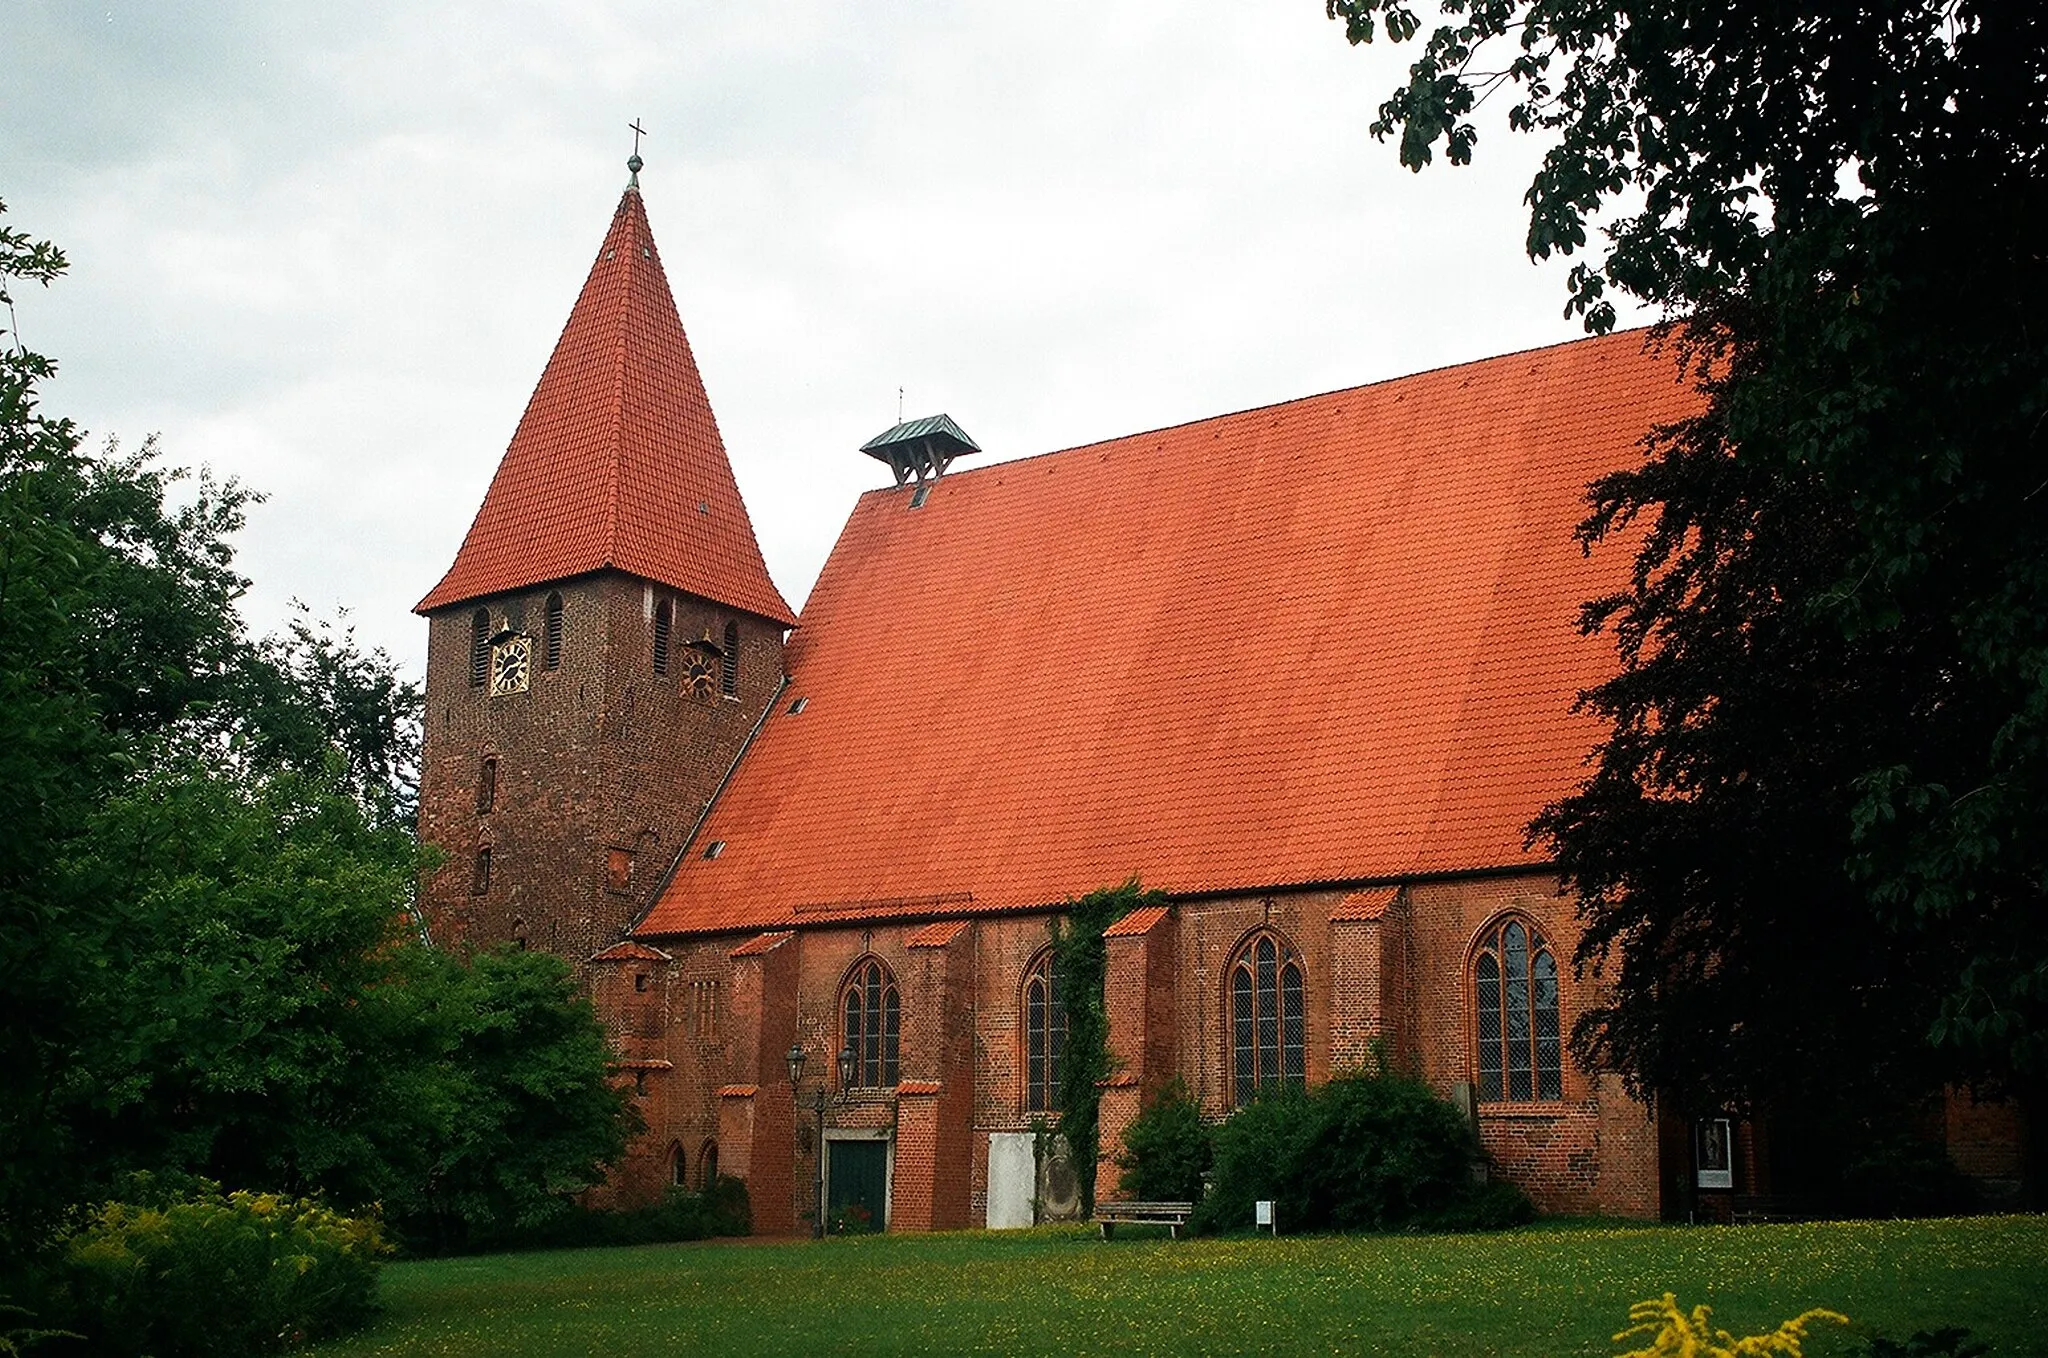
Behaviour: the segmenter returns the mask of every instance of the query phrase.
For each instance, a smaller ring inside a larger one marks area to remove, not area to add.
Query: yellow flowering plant
[[[1767,1358],[1772,1355],[1800,1358],[1808,1326],[1818,1320],[1847,1325],[1848,1317],[1824,1308],[1809,1309],[1767,1333],[1739,1338],[1713,1326],[1711,1306],[1697,1305],[1689,1313],[1679,1306],[1674,1294],[1667,1292],[1660,1299],[1640,1301],[1629,1310],[1632,1326],[1613,1336],[1617,1343],[1644,1336],[1649,1342],[1643,1347],[1629,1350],[1617,1358]]]

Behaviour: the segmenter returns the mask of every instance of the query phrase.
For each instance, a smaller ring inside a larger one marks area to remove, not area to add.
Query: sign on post
[[[1255,1204],[1255,1227],[1269,1230],[1277,1238],[1277,1226],[1274,1200],[1257,1200]]]

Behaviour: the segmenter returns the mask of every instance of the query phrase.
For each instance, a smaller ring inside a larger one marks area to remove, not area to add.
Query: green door
[[[886,1187],[887,1142],[879,1140],[833,1140],[828,1143],[827,1230],[836,1234],[879,1230],[883,1229]]]

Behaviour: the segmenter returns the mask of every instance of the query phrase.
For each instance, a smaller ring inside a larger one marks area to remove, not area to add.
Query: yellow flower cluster
[[[1849,1324],[1847,1316],[1817,1307],[1784,1322],[1767,1334],[1738,1338],[1727,1331],[1712,1327],[1710,1306],[1698,1305],[1689,1313],[1680,1308],[1673,1293],[1667,1292],[1660,1299],[1640,1301],[1631,1307],[1630,1318],[1635,1324],[1613,1337],[1617,1343],[1641,1336],[1649,1337],[1647,1346],[1627,1351],[1618,1358],[1769,1358],[1770,1354],[1800,1358],[1808,1324],[1817,1321]]]

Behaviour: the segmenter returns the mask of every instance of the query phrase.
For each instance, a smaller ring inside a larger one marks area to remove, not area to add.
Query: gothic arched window
[[[564,636],[564,607],[562,597],[557,591],[549,594],[546,601],[543,640],[543,668],[553,670],[559,667],[562,659]]]
[[[1471,970],[1478,1095],[1482,1101],[1560,1100],[1562,1065],[1558,966],[1543,936],[1524,919],[1512,916],[1488,927],[1475,946]]]
[[[653,623],[652,658],[654,674],[666,675],[669,668],[671,637],[673,628],[673,602],[664,598],[656,606]]]
[[[738,697],[739,630],[736,622],[728,621],[725,626],[721,662],[721,687],[724,697],[733,698]]]
[[[491,630],[488,610],[479,608],[472,614],[472,635],[469,660],[469,686],[480,688],[485,684],[489,672]]]
[[[1025,1110],[1031,1112],[1048,1111],[1055,1106],[1067,1026],[1053,950],[1048,947],[1027,970],[1023,993],[1025,1048]]]
[[[1230,1085],[1233,1106],[1241,1106],[1262,1090],[1305,1087],[1305,1023],[1303,969],[1299,958],[1283,938],[1268,930],[1260,930],[1242,944],[1226,972],[1230,1023]]]
[[[850,1048],[854,1056],[852,1088],[894,1087],[899,1081],[900,997],[893,977],[878,959],[868,958],[856,964],[847,977],[841,999],[843,1049]]]

